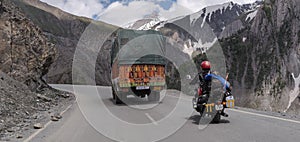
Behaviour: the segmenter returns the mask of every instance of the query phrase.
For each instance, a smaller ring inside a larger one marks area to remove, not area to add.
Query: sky
[[[232,1],[236,3],[242,4],[255,2],[257,0],[40,0],[67,12],[78,16],[82,16],[86,17],[116,25],[123,26],[127,24],[143,18],[154,13],[158,15],[162,18],[162,20],[174,18],[180,16],[190,14],[199,11],[203,8],[207,6],[226,3]]]

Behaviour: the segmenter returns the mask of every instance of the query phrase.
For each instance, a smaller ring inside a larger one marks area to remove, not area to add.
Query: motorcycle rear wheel
[[[217,113],[214,117],[212,121],[214,123],[219,123],[221,119],[221,114],[219,113]]]

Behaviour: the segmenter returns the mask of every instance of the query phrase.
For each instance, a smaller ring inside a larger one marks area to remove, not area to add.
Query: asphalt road
[[[238,109],[227,109],[228,118],[222,118],[221,123],[217,124],[199,125],[199,115],[192,110],[191,97],[179,95],[179,92],[172,90],[162,93],[163,96],[161,102],[157,104],[151,104],[147,103],[146,99],[138,99],[139,104],[134,103],[127,105],[114,105],[111,99],[111,87],[76,86],[75,90],[72,86],[64,85],[52,85],[56,88],[67,91],[75,92],[77,100],[63,115],[63,118],[57,122],[49,122],[44,129],[38,131],[25,140],[35,142],[43,141],[50,142],[68,142],[66,141],[78,142],[89,141],[87,142],[134,141],[151,141],[174,142],[181,142],[185,141],[194,142],[259,142],[295,142],[300,140],[300,122],[298,121],[271,116],[255,112],[250,112]],[[129,98],[135,102],[137,98]]]

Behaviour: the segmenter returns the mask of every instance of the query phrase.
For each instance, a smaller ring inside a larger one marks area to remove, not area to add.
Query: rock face
[[[34,23],[40,27],[43,34],[48,38],[51,43],[55,44],[57,51],[57,58],[50,68],[49,73],[45,76],[45,80],[49,83],[72,83],[71,68],[74,51],[81,34],[84,30],[87,25],[89,24],[90,20],[86,18],[80,18],[76,19],[75,16],[66,13],[56,8],[50,6],[37,0],[12,0],[12,2],[16,4],[24,13],[26,17],[27,17]]]
[[[266,110],[277,111],[284,111],[288,109],[289,101],[294,101],[293,108],[299,107],[299,100],[290,100],[291,91],[295,86],[295,82],[292,76],[293,73],[297,77],[300,72],[300,52],[299,48],[300,36],[300,26],[299,22],[300,10],[300,1],[296,0],[266,0],[263,5],[258,11],[252,23],[239,31],[237,34],[225,39],[221,40],[223,49],[228,58],[227,63],[229,68],[228,69],[231,74],[230,77],[234,83],[235,93],[239,101],[239,105]],[[299,113],[300,110],[293,109],[293,112]]]
[[[47,83],[60,84],[72,84],[72,66],[74,55],[78,42],[88,26],[92,23],[92,20],[87,18],[75,16],[67,13],[61,10],[51,6],[38,0],[12,0],[25,14],[34,23],[40,27],[44,35],[48,38],[51,43],[55,44],[57,50],[58,56],[56,61],[50,66],[49,73],[44,76]],[[101,85],[109,85],[110,83],[109,76],[110,78],[110,64],[106,59],[110,59],[109,54],[109,49],[107,49],[110,43],[106,43],[104,48],[104,52],[100,53],[96,67],[96,76],[105,73],[104,77],[97,77],[96,82]],[[109,33],[105,35],[105,30],[110,29],[115,29],[115,27],[105,23],[99,22],[95,22],[100,26],[102,31],[98,31],[104,36],[108,36]],[[84,82],[74,82],[80,84],[84,84]],[[104,61],[106,62],[99,62]]]
[[[53,44],[47,41],[46,37],[42,33],[42,31],[29,20],[24,15],[21,11],[9,2],[4,0],[5,1],[1,1],[0,14],[1,14],[0,21],[0,35],[1,39],[0,44],[1,44],[0,51],[0,70],[9,75],[15,79],[29,86],[30,90],[35,90],[47,86],[43,80],[42,76],[46,75],[50,66],[55,59],[56,51]]]
[[[32,116],[38,107],[39,107],[43,108],[35,101],[35,93],[31,92],[27,86],[11,78],[2,72],[0,70],[0,125],[0,141],[2,140],[1,138],[5,136],[6,131],[13,128],[14,127],[18,124],[20,124],[21,126],[22,121],[28,121],[34,116]],[[32,108],[29,106],[26,104],[31,104]],[[20,131],[20,128],[18,128],[17,131]],[[29,125],[29,123],[28,123],[24,125]]]
[[[0,0],[0,141],[1,141],[14,136],[16,132],[23,132],[27,129],[32,128],[33,123],[40,122],[48,115],[46,112],[55,109],[59,110],[65,108],[65,105],[69,104],[74,98],[64,92],[55,90],[48,86],[42,77],[47,74],[51,64],[53,63],[56,58],[56,49],[53,44],[50,43],[43,33],[41,29],[25,16],[21,10],[13,3],[9,0]],[[69,96],[67,100],[62,96]]]

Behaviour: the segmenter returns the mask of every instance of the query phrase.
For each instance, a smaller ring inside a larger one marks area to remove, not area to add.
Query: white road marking
[[[144,114],[150,119],[153,124],[158,125],[156,121],[147,113]]]
[[[300,124],[300,121],[299,121],[288,119],[278,117],[272,116],[261,114],[251,112],[245,111],[234,109],[230,109],[228,110],[232,111],[248,114],[262,117],[275,119],[284,121],[296,123]]]
[[[48,121],[44,126],[44,128],[38,130],[27,138],[28,139],[26,139],[22,142],[28,142],[32,139],[42,131],[51,124],[51,121]]]
[[[51,120],[47,122],[42,129],[40,129],[35,132],[26,139],[22,142],[28,142],[34,138],[36,136],[50,125],[53,121],[52,122]],[[70,105],[64,110],[59,114],[62,115],[68,110],[71,108],[72,104]],[[74,104],[76,102],[75,100]]]

